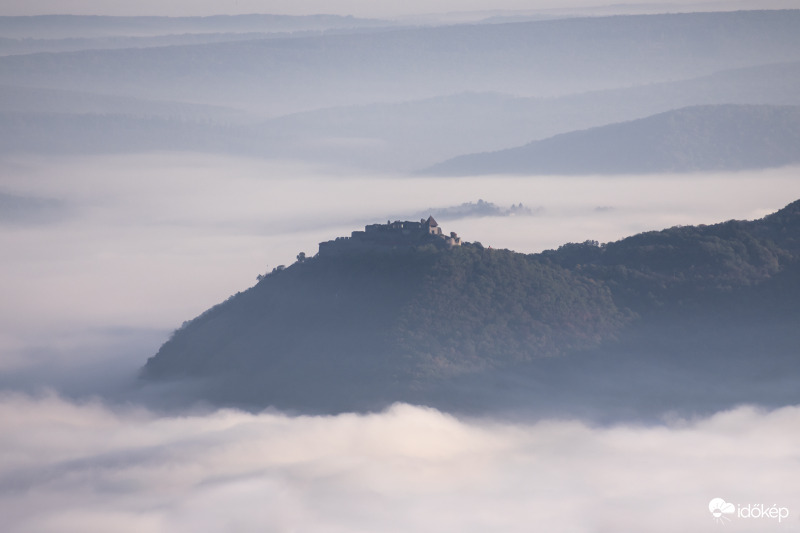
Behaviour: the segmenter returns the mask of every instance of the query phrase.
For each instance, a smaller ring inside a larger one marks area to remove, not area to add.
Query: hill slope
[[[424,172],[437,175],[520,174],[610,174],[755,169],[800,163],[800,106],[736,105],[711,105],[690,107],[658,114],[642,119],[562,134],[520,147],[494,152],[461,156],[431,167]]]
[[[390,388],[408,389],[428,380],[443,378],[596,345],[617,330],[624,320],[604,287],[558,266],[534,262],[523,255],[468,246],[446,251],[427,246],[416,249],[357,251],[335,256],[317,256],[265,277],[256,286],[207,311],[175,333],[145,368],[146,377],[210,377],[238,382],[240,399],[292,407],[342,406],[360,408],[379,402]]]
[[[663,389],[668,408],[688,395],[661,376],[668,371],[687,378],[712,374],[716,387],[745,380],[754,366],[800,376],[793,348],[800,339],[800,200],[773,215],[751,222],[732,221],[712,226],[682,227],[647,233],[602,246],[596,243],[570,244],[541,254],[527,255],[469,244],[450,249],[433,247],[365,249],[315,256],[264,277],[259,283],[183,325],[144,367],[143,378],[152,381],[186,379],[200,386],[200,396],[215,402],[316,412],[377,409],[398,400],[423,402],[445,408],[486,410],[495,405],[544,407],[557,400],[599,406],[591,391],[601,383],[613,383],[617,393],[630,388],[632,394],[650,379],[649,391]],[[751,388],[738,386],[733,399],[772,401]],[[630,370],[644,365],[654,370],[632,380]],[[713,394],[704,404],[734,400]]]

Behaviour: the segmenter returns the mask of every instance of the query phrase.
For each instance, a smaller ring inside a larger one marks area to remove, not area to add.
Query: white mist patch
[[[467,240],[481,241],[485,245],[529,253],[557,247],[565,243],[591,240],[610,242],[645,231],[659,230],[678,225],[712,224],[732,219],[747,220],[760,218],[783,207],[800,196],[800,182],[797,178],[798,167],[749,172],[614,176],[491,176],[448,179],[456,191],[469,193],[500,205],[522,203],[527,207],[536,209],[532,216],[520,216],[453,221],[451,225]]]
[[[290,417],[277,413],[250,414],[228,410],[177,417],[159,417],[143,410],[114,411],[98,403],[74,404],[55,397],[4,396],[0,402],[0,507],[4,532],[69,532],[134,531],[138,533],[242,531],[454,532],[603,531],[706,532],[715,527],[708,500],[723,493],[727,501],[783,502],[790,514],[779,527],[791,531],[800,530],[800,487],[796,445],[800,423],[800,408],[791,406],[767,413],[744,407],[705,419],[650,427],[590,427],[580,422],[548,421],[527,424],[457,419],[431,409],[399,404],[381,414],[320,417]],[[754,524],[742,520],[728,523],[732,531],[745,531]],[[770,531],[772,523],[758,523],[759,531]]]

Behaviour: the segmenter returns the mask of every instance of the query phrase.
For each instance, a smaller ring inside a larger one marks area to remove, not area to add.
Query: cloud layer
[[[160,417],[141,409],[112,410],[97,403],[74,404],[55,397],[5,396],[0,403],[0,507],[6,532],[207,532],[230,531],[374,532],[477,532],[710,531],[715,527],[707,504],[716,496],[737,504],[760,503],[789,507],[791,515],[779,526],[782,531],[800,530],[800,456],[795,445],[800,435],[800,406],[764,412],[745,407],[697,421],[678,421],[655,427],[622,426],[599,428],[572,421],[508,422],[457,419],[434,410],[399,404],[381,414],[326,417],[290,417],[277,413],[248,414],[229,410],[175,417]],[[779,530],[774,521],[734,518],[728,524],[731,531]]]

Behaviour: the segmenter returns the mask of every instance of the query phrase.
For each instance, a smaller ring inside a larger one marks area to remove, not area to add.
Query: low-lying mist
[[[398,404],[379,414],[324,417],[292,417],[274,412],[251,414],[229,410],[164,417],[136,408],[112,410],[98,402],[74,403],[52,396],[5,395],[0,401],[0,506],[5,532],[203,532],[236,531],[373,532],[507,531],[594,532],[598,531],[707,532],[719,527],[709,509],[710,499],[721,498],[740,507],[758,505],[788,510],[788,517],[759,519],[725,515],[725,531],[797,531],[800,527],[797,448],[800,407],[788,407],[768,412],[743,407],[699,420],[672,420],[658,426],[593,427],[579,421],[557,420],[523,423],[457,419],[435,410]]]

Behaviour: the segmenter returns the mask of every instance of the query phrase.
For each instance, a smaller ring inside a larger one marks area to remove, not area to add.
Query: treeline
[[[794,202],[779,212],[757,221],[731,221],[708,226],[680,226],[661,231],[646,232],[619,241],[601,245],[591,241],[580,244],[571,243],[539,255],[540,260],[559,265],[592,278],[608,287],[618,305],[644,316],[685,313],[689,311],[716,308],[719,313],[728,314],[734,311],[769,313],[771,308],[760,294],[777,283],[790,283],[785,274],[798,266],[800,247],[797,228],[800,223],[800,202]]]

